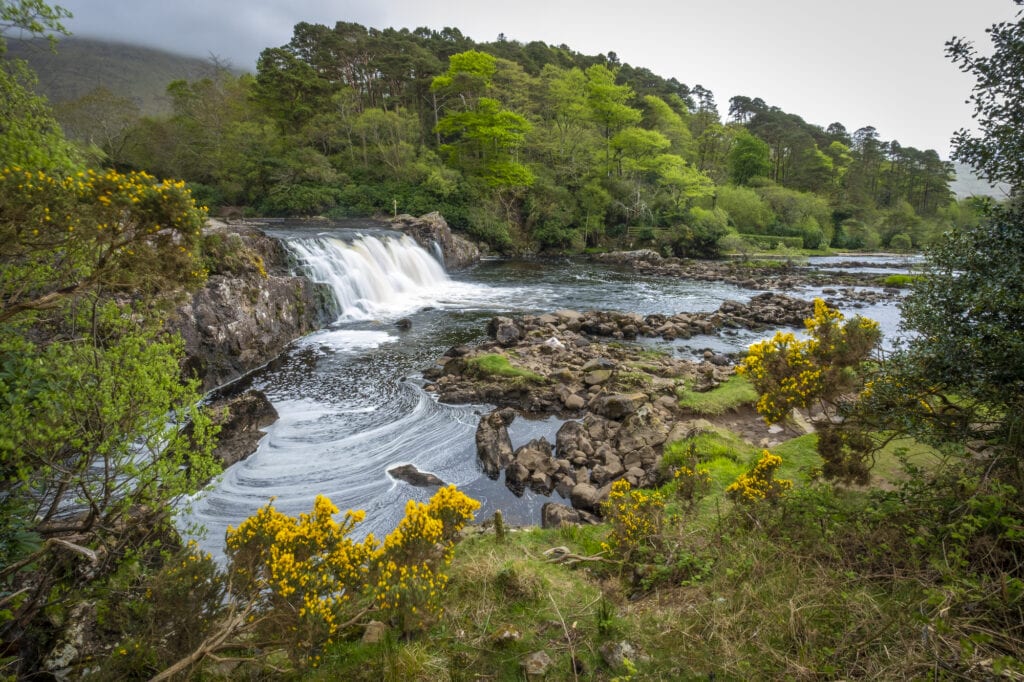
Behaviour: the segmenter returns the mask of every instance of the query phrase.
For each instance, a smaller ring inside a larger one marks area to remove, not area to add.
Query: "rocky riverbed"
[[[429,390],[448,403],[492,403],[499,408],[481,417],[476,434],[477,454],[484,472],[495,480],[503,474],[506,486],[518,495],[527,489],[546,496],[555,491],[572,502],[573,510],[550,502],[542,513],[546,523],[581,522],[598,512],[614,481],[623,478],[635,487],[658,485],[668,473],[661,468],[663,446],[712,427],[709,421],[678,404],[680,390],[703,392],[714,388],[734,374],[734,359],[707,351],[700,362],[682,359],[629,342],[643,336],[671,339],[697,334],[715,334],[731,328],[763,329],[782,326],[801,326],[812,310],[813,302],[767,292],[754,297],[748,304],[726,300],[716,312],[642,316],[615,312],[559,310],[549,314],[491,318],[487,326],[488,340],[475,346],[455,346],[423,373]],[[549,415],[565,418],[553,444],[541,437],[513,450],[507,427],[517,418]],[[796,433],[771,432],[753,410],[744,407],[744,414],[725,415],[729,429],[738,431],[758,444],[771,445]]]

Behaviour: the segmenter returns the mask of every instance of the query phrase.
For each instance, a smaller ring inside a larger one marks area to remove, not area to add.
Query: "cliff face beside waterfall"
[[[200,378],[204,392],[240,377],[272,360],[293,340],[328,324],[335,314],[333,300],[325,287],[314,283],[304,276],[295,276],[290,271],[288,252],[280,242],[251,227],[233,227],[211,222],[204,236],[210,275],[205,287],[194,294],[189,302],[178,309],[172,326],[184,338],[186,357],[185,373]]]

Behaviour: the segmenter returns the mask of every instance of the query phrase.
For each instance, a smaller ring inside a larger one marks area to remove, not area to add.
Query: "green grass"
[[[512,378],[518,378],[537,383],[542,383],[546,381],[544,377],[531,371],[513,366],[506,355],[496,354],[481,355],[467,359],[467,365],[481,375],[486,376],[498,376]]]
[[[744,405],[754,403],[758,398],[757,392],[747,379],[739,375],[734,375],[711,391],[703,392],[697,392],[681,387],[677,392],[679,399],[679,406],[691,410],[698,415],[719,415]]]

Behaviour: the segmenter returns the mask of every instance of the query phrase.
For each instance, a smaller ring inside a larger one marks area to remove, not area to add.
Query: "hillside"
[[[167,112],[168,102],[165,96],[166,86],[176,79],[194,80],[213,75],[217,69],[210,61],[139,46],[80,38],[67,38],[59,41],[56,53],[50,50],[47,40],[23,41],[10,41],[8,52],[10,56],[26,60],[39,76],[38,91],[55,104],[76,99],[100,87],[105,87],[118,96],[129,97],[138,104],[143,114],[152,115]]]
[[[991,196],[999,199],[1006,198],[1009,189],[1003,185],[993,186],[977,176],[967,164],[959,163],[954,163],[955,178],[950,184],[950,189],[958,199],[974,196]]]

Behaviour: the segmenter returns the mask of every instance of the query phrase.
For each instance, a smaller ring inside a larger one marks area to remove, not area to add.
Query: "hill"
[[[194,80],[214,75],[218,67],[210,61],[140,46],[81,38],[66,38],[58,43],[56,52],[51,51],[46,40],[10,41],[8,55],[27,61],[39,77],[38,91],[55,104],[76,99],[100,87],[105,87],[116,95],[132,99],[140,108],[143,114],[152,115],[166,112],[169,104],[165,94],[168,83],[180,79]]]
[[[950,184],[950,189],[959,200],[972,196],[990,196],[1001,200],[1008,195],[1008,188],[1002,185],[992,185],[977,176],[967,164],[959,163],[954,163],[955,179]]]

